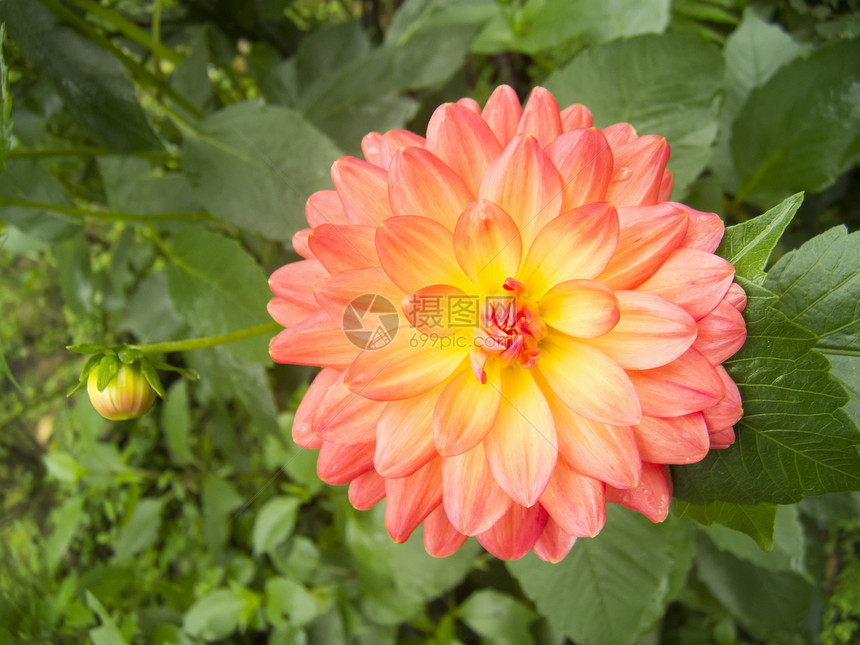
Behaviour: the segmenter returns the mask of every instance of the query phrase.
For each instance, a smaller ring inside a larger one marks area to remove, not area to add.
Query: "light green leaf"
[[[192,441],[190,433],[191,427],[188,393],[188,382],[182,379],[175,382],[170,388],[162,409],[162,426],[166,443],[172,462],[180,467],[193,462],[194,458],[191,448]]]
[[[711,526],[715,523],[746,534],[752,538],[762,549],[769,550],[773,548],[774,523],[778,506],[769,504],[747,505],[716,501],[706,505],[691,504],[676,498],[673,502],[673,512],[680,518],[688,517],[704,525]]]
[[[304,586],[288,578],[279,577],[267,580],[265,586],[267,599],[266,608],[267,619],[275,626],[282,626],[290,624],[300,627],[305,626],[317,616],[318,612],[316,604],[312,596]]]
[[[135,506],[130,517],[120,531],[113,545],[115,561],[121,562],[130,558],[141,551],[154,545],[158,539],[165,503],[165,499],[143,498]]]
[[[0,345],[0,374],[6,376],[18,391],[23,393],[23,390],[11,371],[7,362],[5,355],[3,351],[2,345]]]
[[[119,368],[119,361],[117,356],[113,353],[103,355],[99,363],[97,378],[97,389],[101,392],[114,380],[117,375]]]
[[[53,528],[45,544],[46,563],[51,572],[59,565],[66,554],[73,538],[84,517],[82,511],[84,501],[82,497],[75,496],[67,499],[51,511],[51,521]]]
[[[97,614],[102,623],[101,627],[90,630],[89,634],[92,640],[94,645],[128,645],[126,641],[113,619],[98,599],[91,592],[87,590],[85,596],[87,606]]]
[[[246,599],[237,591],[230,589],[219,589],[195,601],[183,617],[183,628],[188,634],[210,641],[219,640],[227,637],[238,629],[244,617],[246,609]]]
[[[655,134],[664,136],[671,146],[672,156],[669,165],[675,176],[674,197],[683,196],[689,185],[706,166],[717,131],[716,100],[722,88],[722,60],[718,49],[706,40],[686,34],[669,34],[664,36],[646,35],[612,42],[587,50],[548,77],[544,83],[555,95],[561,107],[576,103],[583,103],[593,112],[596,126],[604,127],[617,122],[627,122],[636,127],[639,134]]]
[[[167,266],[168,288],[175,308],[193,330],[201,336],[219,335],[265,323],[269,318],[265,308],[270,296],[266,278],[257,262],[235,241],[213,232],[185,229],[173,238],[169,253],[171,263]],[[267,338],[259,337],[231,344],[227,350],[233,356],[248,362],[269,363]]]
[[[803,193],[798,193],[761,215],[744,223],[727,228],[717,253],[733,264],[738,275],[760,283],[765,278],[764,269],[771,254],[779,239],[803,201]]]
[[[85,469],[81,467],[76,459],[70,454],[63,452],[48,452],[43,457],[43,461],[49,473],[60,481],[67,482],[76,482],[86,473]]]
[[[456,615],[477,634],[497,645],[523,645],[534,642],[528,627],[537,619],[535,613],[510,595],[491,589],[482,589],[473,593],[457,608]]]
[[[194,38],[186,55],[170,76],[170,85],[193,106],[202,112],[214,97],[212,82],[209,77],[208,67],[209,61],[206,39],[206,28],[202,28]]]
[[[737,199],[751,199],[758,203],[772,203],[800,190],[816,193],[829,186],[860,158],[860,66],[855,64],[860,57],[860,40],[851,40],[823,47],[808,58],[795,60],[781,69],[763,86],[753,91],[734,123],[732,138],[732,152],[742,184]]]
[[[252,538],[253,554],[258,555],[273,550],[286,541],[294,529],[300,504],[299,499],[287,497],[277,497],[268,501],[259,511],[254,523]]]
[[[531,553],[520,560],[505,564],[540,611],[558,629],[577,642],[586,645],[621,645],[634,643],[638,637],[648,631],[663,613],[671,597],[675,578],[683,578],[691,563],[689,526],[685,523],[669,520],[662,524],[654,524],[644,517],[616,506],[609,506],[605,528],[596,538],[580,538],[565,559],[556,564],[545,563]]]
[[[210,213],[245,230],[262,234],[271,239],[285,240],[304,225],[304,205],[308,196],[317,190],[330,187],[329,171],[340,152],[329,139],[310,124],[295,110],[247,102],[233,105],[205,118],[199,125],[199,132],[187,134],[183,146],[183,168],[199,199]]]
[[[211,474],[204,477],[202,485],[203,529],[203,535],[208,549],[216,552],[225,545],[230,533],[230,514],[241,506],[245,502],[245,498],[239,494],[235,487],[223,478]]]

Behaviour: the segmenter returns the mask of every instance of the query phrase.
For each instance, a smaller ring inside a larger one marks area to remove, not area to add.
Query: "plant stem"
[[[106,156],[125,154],[161,161],[169,161],[177,157],[167,152],[145,151],[126,153],[119,153],[116,151],[103,148],[80,146],[79,147],[27,150],[16,149],[8,152],[7,159],[32,159],[71,156],[77,157]]]
[[[173,213],[161,213],[148,215],[110,211],[103,211],[67,206],[0,197],[0,207],[7,206],[15,206],[52,211],[80,217],[90,217],[103,220],[139,222],[149,223],[160,221],[215,221],[215,217],[203,212],[197,213],[177,212]]]
[[[148,345],[132,345],[128,348],[147,354],[171,353],[232,343],[262,335],[270,334],[280,330],[282,326],[276,322],[267,323],[221,335],[176,341],[171,341]]]

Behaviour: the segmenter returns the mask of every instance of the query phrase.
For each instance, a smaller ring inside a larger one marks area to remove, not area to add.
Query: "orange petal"
[[[332,485],[342,485],[373,469],[374,443],[354,444],[340,444],[323,441],[319,454],[317,464],[317,475],[325,482]]]
[[[490,469],[483,445],[480,443],[471,450],[455,456],[442,458],[443,489],[443,502],[448,517],[453,526],[460,532],[467,535],[475,535],[490,529],[510,508],[512,500],[497,483]]]
[[[314,193],[309,197],[306,203],[305,210],[306,217],[309,224],[312,228],[322,224],[341,225],[345,225],[349,223],[340,198],[337,192],[333,190],[322,190]]]
[[[471,283],[463,273],[456,261],[453,243],[453,234],[441,224],[429,218],[414,216],[401,216],[390,219],[378,228],[376,236],[377,250],[384,269],[393,282],[409,293],[430,285],[445,284],[456,286],[468,293]]]
[[[525,105],[517,130],[517,134],[527,133],[535,137],[541,147],[545,147],[563,132],[562,123],[558,104],[555,98],[549,91],[542,87],[534,87]]]
[[[433,414],[433,432],[436,449],[443,456],[457,455],[473,448],[483,440],[495,421],[501,400],[501,390],[500,371],[496,361],[491,361],[486,365],[487,383],[481,384],[470,370],[464,370],[449,383],[441,394]]]
[[[403,147],[411,146],[424,147],[426,142],[424,138],[407,130],[391,130],[383,135],[373,132],[365,136],[362,141],[362,151],[367,161],[384,169],[388,170],[394,155]]]
[[[538,234],[523,263],[517,279],[526,285],[529,297],[538,301],[551,287],[562,282],[577,279],[593,279],[603,270],[616,250],[619,229],[617,213],[611,204],[603,202],[583,206],[563,214],[546,225]]]
[[[561,211],[564,212],[591,202],[604,201],[606,193],[612,174],[614,164],[611,149],[602,132],[594,127],[566,132],[554,140],[546,149],[546,153],[558,170],[564,186]]]
[[[668,364],[654,369],[628,372],[639,396],[644,414],[659,417],[676,417],[704,410],[717,404],[723,396],[724,388],[719,375],[706,358],[694,349],[690,349],[680,357]]]
[[[541,344],[541,352],[537,367],[547,384],[563,403],[576,412],[592,420],[617,425],[630,425],[638,422],[641,417],[641,410],[636,390],[624,370],[614,361],[601,351],[587,344],[551,330]]]
[[[712,312],[698,321],[698,335],[693,347],[703,354],[713,365],[718,365],[732,356],[737,352],[746,340],[747,334],[744,317],[730,302],[727,295]]]
[[[348,495],[350,503],[358,510],[368,510],[374,506],[385,497],[385,481],[375,470],[370,470],[355,478],[350,482],[348,490]]]
[[[619,323],[606,334],[589,342],[626,369],[648,369],[658,367],[675,359],[685,352],[695,341],[697,333],[696,323],[686,311],[653,294],[630,291],[616,291],[621,314]]]
[[[577,538],[567,533],[550,517],[540,536],[533,546],[534,553],[542,560],[552,563],[558,563],[567,555],[572,548]]]
[[[680,248],[674,252],[652,276],[637,288],[641,291],[654,293],[683,308],[697,320],[701,319],[713,310],[725,296],[733,280],[734,268],[729,262],[715,255],[694,249]]]
[[[720,217],[714,213],[698,211],[683,204],[671,202],[672,205],[685,211],[689,218],[689,227],[686,236],[683,241],[682,246],[712,253],[717,249],[725,231],[725,226]]]
[[[365,161],[352,157],[341,157],[332,166],[331,175],[335,188],[340,197],[349,222],[353,224],[370,225],[379,223],[393,215],[388,198],[388,173],[381,168]]]
[[[304,258],[309,259],[313,259],[313,254],[308,244],[308,239],[311,232],[311,228],[305,228],[296,232],[293,236],[291,242],[295,252]]]
[[[506,514],[489,530],[478,535],[477,539],[486,550],[499,559],[508,560],[515,560],[521,558],[531,549],[542,533],[548,521],[548,514],[540,504],[527,508],[514,503]]]
[[[408,215],[416,215],[428,218],[441,224],[452,231],[462,210],[474,200],[474,194],[460,176],[432,153],[422,148],[407,147],[402,149],[395,155],[391,164],[389,188],[389,196],[394,214],[399,216]]]
[[[519,99],[515,91],[509,85],[501,85],[494,90],[487,102],[482,112],[482,117],[489,126],[502,146],[506,146],[515,135],[522,114],[522,110]]]
[[[292,437],[295,443],[301,448],[318,449],[322,444],[322,439],[318,436],[314,426],[314,420],[317,409],[325,397],[332,384],[336,382],[342,373],[332,368],[324,368],[313,380],[298,407],[292,425]]]
[[[346,371],[345,382],[350,390],[367,398],[375,400],[397,400],[415,397],[434,387],[449,377],[468,358],[468,342],[464,348],[452,343],[441,343],[450,339],[427,340],[409,325],[398,329],[392,340],[382,347],[365,349],[355,359]]]
[[[522,243],[516,223],[506,212],[492,202],[482,199],[466,208],[458,219],[454,234],[454,249],[458,262],[464,273],[487,293],[493,293],[500,290],[506,278],[516,275],[520,265],[522,254]]]
[[[486,122],[475,112],[461,105],[448,103],[440,106],[434,111],[427,128],[427,150],[433,153],[459,175],[473,193],[477,192],[484,174],[489,166],[502,152],[502,147]]]
[[[373,442],[376,438],[376,428],[385,405],[384,403],[363,398],[349,390],[343,383],[343,373],[331,386],[325,397],[318,405],[314,420],[314,426],[319,436],[326,441],[353,444]]]
[[[725,395],[717,404],[704,410],[703,414],[709,430],[712,433],[734,425],[742,418],[743,414],[741,397],[737,386],[723,366],[716,366],[716,372],[725,390]]]
[[[497,482],[515,502],[524,506],[533,506],[543,491],[556,463],[558,451],[553,418],[545,398],[529,371],[516,366],[502,370],[502,400],[495,422],[483,442],[490,468]]]
[[[359,349],[345,335],[343,329],[332,324],[327,312],[320,311],[299,323],[281,332],[270,341],[269,352],[274,362],[333,367],[344,369],[359,356]]]
[[[437,455],[433,442],[432,423],[433,410],[445,385],[442,384],[415,398],[388,402],[379,420],[376,433],[376,450],[374,460],[374,467],[384,478],[396,478],[411,475]]]
[[[646,206],[658,203],[664,171],[670,155],[669,145],[663,137],[652,135],[644,135],[631,142],[621,145],[611,142],[614,161],[614,176],[607,190],[607,199],[619,206]]]
[[[576,129],[585,128],[591,128],[593,124],[593,119],[592,114],[588,108],[580,104],[574,104],[561,111],[561,117],[563,129],[566,132]]]
[[[442,503],[441,459],[437,457],[410,476],[397,479],[385,479],[385,485],[387,500],[385,515],[385,526],[393,540],[398,543],[403,543],[430,513]]]
[[[614,148],[636,140],[637,136],[636,130],[630,124],[624,123],[618,123],[607,127],[602,130],[607,140]]]
[[[523,238],[525,248],[543,226],[558,215],[561,207],[562,181],[556,169],[533,136],[526,134],[515,137],[508,145],[500,157],[488,168],[478,192],[478,197],[492,201],[508,213],[517,225]]]
[[[595,338],[603,335],[613,329],[619,320],[619,305],[614,293],[607,287],[601,283],[589,280],[572,280],[556,284],[540,299],[539,308],[541,320],[550,326],[570,336],[578,338]]]
[[[558,463],[539,502],[545,507],[551,517],[565,533],[578,537],[592,537],[598,534],[605,523],[606,513],[604,494],[604,484],[600,481],[581,474],[574,470],[562,459]]]
[[[399,309],[398,305],[405,293],[391,281],[379,267],[344,271],[319,282],[313,289],[317,304],[326,310],[333,321],[341,321],[346,332],[361,348],[369,344],[360,340],[359,327],[377,322],[383,322],[386,328],[394,328],[406,322]],[[346,313],[349,306],[353,306],[350,313]],[[386,317],[392,315],[392,320]],[[366,314],[367,320],[362,319]]]
[[[318,306],[313,291],[315,285],[329,276],[329,274],[318,260],[314,259],[294,262],[277,269],[270,277],[268,283],[270,288],[275,295],[288,301],[313,307]]]
[[[267,311],[274,320],[285,327],[289,327],[299,323],[311,315],[318,312],[318,308],[307,305],[290,302],[281,298],[275,297],[270,300],[267,306]]]
[[[668,467],[649,463],[643,463],[642,477],[638,486],[632,489],[618,490],[608,486],[606,490],[606,502],[620,504],[631,510],[638,511],[656,523],[664,521],[667,516],[672,494],[671,478]]]
[[[556,425],[560,455],[573,469],[584,475],[610,484],[620,488],[635,486],[639,479],[641,468],[641,460],[638,453],[633,432],[626,426],[612,426],[592,421],[572,411],[554,396],[548,397]]]
[[[601,274],[597,279],[615,289],[632,289],[650,277],[681,244],[688,229],[688,217],[685,211],[670,205],[660,204],[655,206],[639,207],[627,207],[619,209],[618,214],[620,229],[617,251]]]
[[[703,415],[699,412],[672,418],[663,418],[644,416],[640,424],[632,427],[640,454],[644,461],[662,464],[687,464],[697,462],[704,458],[710,447],[708,432]]]
[[[475,327],[478,323],[478,297],[468,295],[458,288],[445,284],[425,287],[405,296],[400,305],[406,320],[420,333],[429,336],[447,336],[456,333],[458,329]],[[465,309],[465,317],[461,320],[458,315]]]
[[[469,97],[465,97],[460,99],[456,103],[457,106],[462,107],[476,114],[481,115],[481,107],[477,101]]]
[[[467,537],[455,529],[448,520],[443,507],[440,505],[425,519],[423,536],[425,549],[431,556],[439,558],[451,556],[466,542]]]
[[[324,224],[313,229],[308,239],[309,247],[315,257],[331,275],[347,270],[381,266],[376,251],[375,238],[376,228],[372,226],[356,225],[346,225],[336,226]]]

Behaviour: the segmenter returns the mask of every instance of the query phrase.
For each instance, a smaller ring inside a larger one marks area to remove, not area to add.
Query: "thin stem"
[[[103,220],[141,222],[148,223],[160,221],[216,221],[214,217],[206,213],[186,213],[182,212],[153,214],[149,215],[109,211],[103,211],[67,206],[0,197],[0,206],[15,206],[52,211],[80,217],[89,217]]]
[[[8,151],[7,159],[35,159],[67,156],[71,157],[110,156],[119,155],[118,151],[94,147],[81,146],[77,147],[31,150],[23,150],[19,149]],[[169,161],[178,157],[167,152],[145,151],[126,153],[129,155],[161,161]]]
[[[166,342],[148,345],[132,345],[128,347],[146,354],[156,354],[177,352],[209,347],[232,343],[262,335],[270,334],[280,330],[282,326],[276,322],[270,322],[249,328],[228,333],[222,335]]]

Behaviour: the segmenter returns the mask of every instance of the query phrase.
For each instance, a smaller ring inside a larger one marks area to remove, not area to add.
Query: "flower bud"
[[[87,390],[91,401],[96,410],[104,417],[110,420],[127,420],[139,417],[146,413],[152,406],[157,395],[138,368],[124,364],[119,367],[117,374],[105,387],[102,391],[98,391],[98,369],[94,369],[90,372],[87,382]]]

